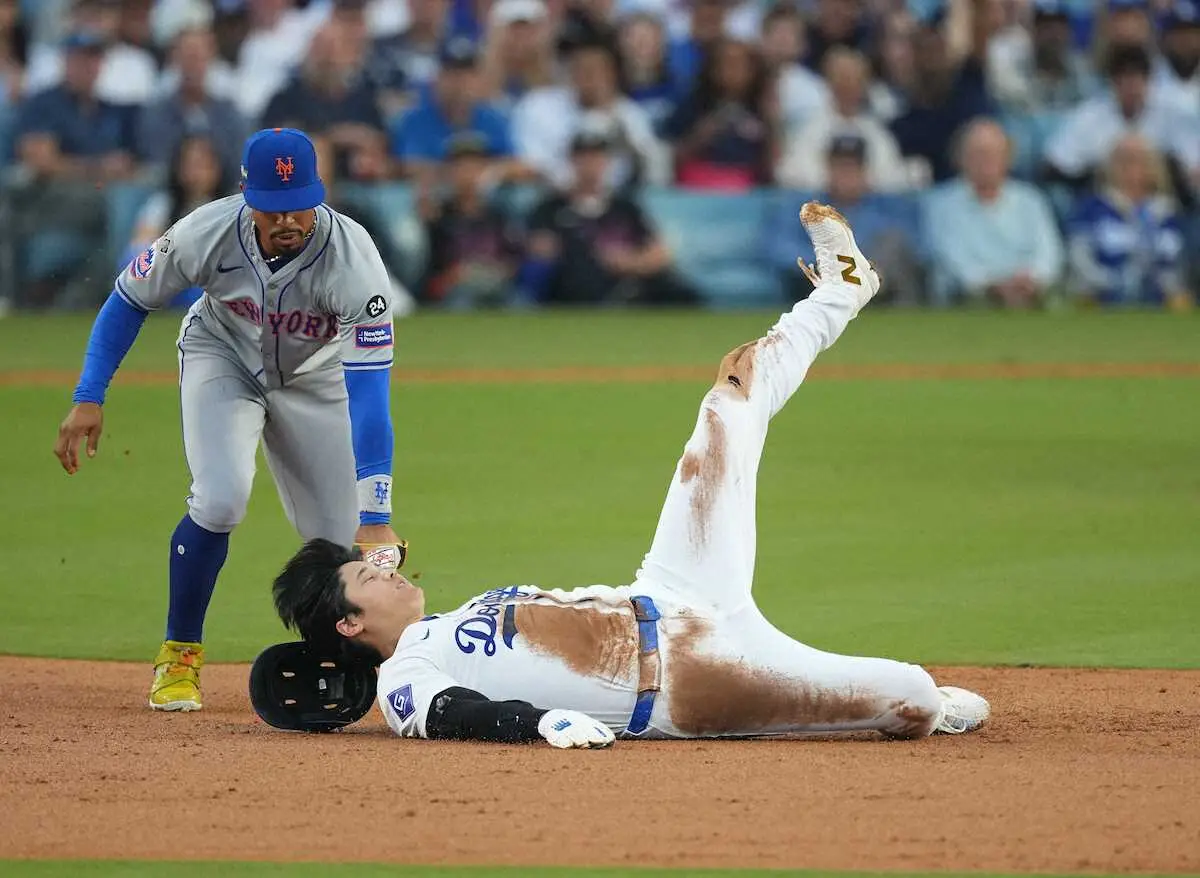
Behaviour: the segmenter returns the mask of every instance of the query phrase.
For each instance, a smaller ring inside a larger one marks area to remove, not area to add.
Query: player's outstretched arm
[[[582,712],[557,709],[544,710],[522,701],[492,701],[480,693],[461,687],[453,687],[440,692],[433,700],[426,721],[426,735],[432,739],[472,740],[511,743],[525,743],[544,740],[556,748],[601,748],[610,746],[616,738],[607,727]]]
[[[85,355],[82,373],[73,395],[73,407],[60,426],[53,451],[67,474],[73,474],[79,470],[79,450],[86,442],[86,453],[91,458],[97,453],[103,425],[103,405],[108,387],[120,364],[132,346],[148,314],[114,291],[101,309],[93,325]]]

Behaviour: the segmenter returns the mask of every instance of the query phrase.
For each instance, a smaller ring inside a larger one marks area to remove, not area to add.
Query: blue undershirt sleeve
[[[109,297],[98,314],[92,329],[85,355],[82,373],[73,395],[73,403],[87,403],[104,404],[107,389],[116,371],[132,346],[147,316],[147,312],[138,308],[115,291]]]
[[[391,475],[394,437],[390,414],[390,368],[374,369],[345,369],[344,374],[349,400],[349,407],[357,477],[360,481],[372,476]],[[386,513],[362,511],[360,515],[360,524],[388,524],[391,516]]]

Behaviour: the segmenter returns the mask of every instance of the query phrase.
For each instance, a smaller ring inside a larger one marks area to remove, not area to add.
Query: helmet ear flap
[[[373,663],[349,656],[319,651],[302,641],[272,645],[258,655],[250,669],[249,692],[252,705],[257,715],[270,726],[281,730],[318,732],[334,731],[358,721],[369,711],[376,697],[377,670]]]

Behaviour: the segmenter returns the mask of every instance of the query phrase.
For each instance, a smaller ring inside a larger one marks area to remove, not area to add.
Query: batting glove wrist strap
[[[391,475],[381,474],[366,477],[357,481],[357,490],[360,512],[391,515],[392,479]]]
[[[361,553],[363,560],[385,570],[398,570],[405,564],[407,553],[407,542],[400,539],[397,543],[377,544],[356,543],[355,547]]]

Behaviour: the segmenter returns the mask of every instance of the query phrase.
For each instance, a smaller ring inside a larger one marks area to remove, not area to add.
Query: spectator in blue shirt
[[[391,155],[400,163],[401,173],[415,181],[422,212],[432,208],[433,191],[439,181],[441,164],[445,160],[449,143],[455,135],[473,131],[486,145],[486,150],[492,161],[488,171],[494,182],[519,174],[518,166],[508,161],[513,153],[508,121],[503,114],[480,100],[481,84],[478,55],[474,44],[464,38],[456,38],[449,43],[443,53],[433,95],[400,119],[392,130]]]
[[[1079,202],[1069,224],[1069,234],[1072,292],[1082,299],[1106,305],[1139,304],[1185,306],[1191,303],[1191,296],[1185,288],[1184,239],[1162,159],[1144,137],[1129,133],[1118,140],[1101,175],[1102,186]]]
[[[650,118],[656,132],[660,137],[683,95],[668,63],[665,27],[660,19],[648,13],[636,13],[625,18],[620,25],[619,38],[624,90],[628,97],[641,107]]]
[[[924,287],[921,218],[914,199],[902,196],[890,196],[871,191],[870,155],[868,142],[861,135],[852,133],[831,138],[822,159],[827,165],[822,175],[827,181],[826,191],[817,194],[799,192],[782,197],[767,229],[770,260],[781,273],[785,289],[794,301],[811,293],[812,286],[796,263],[796,256],[814,264],[813,246],[795,219],[804,202],[814,197],[835,207],[848,219],[861,246],[886,282],[877,301],[910,304],[922,300]]]
[[[80,31],[65,38],[65,69],[62,83],[28,98],[20,109],[16,139],[18,156],[29,185],[16,193],[17,228],[13,230],[20,243],[23,304],[37,307],[50,304],[55,298],[80,303],[86,295],[86,278],[107,274],[113,254],[105,253],[106,202],[98,184],[128,177],[136,170],[133,157],[136,109],[111,105],[95,97],[105,41],[97,35]]]
[[[730,4],[729,0],[697,0],[692,4],[689,33],[671,41],[669,53],[671,75],[685,92],[692,88],[700,72],[705,54],[712,45],[725,36],[726,19]]]
[[[971,21],[973,41],[964,58],[956,59],[951,52],[940,19],[935,18],[920,25],[913,36],[915,73],[909,92],[905,96],[907,107],[890,125],[904,156],[924,158],[935,183],[953,178],[955,171],[952,156],[952,146],[956,136],[966,123],[978,116],[993,114],[994,107],[988,93],[983,65],[987,43],[987,23],[978,19]]]
[[[18,154],[22,162],[36,177],[52,179],[112,180],[128,176],[133,169],[133,160],[136,113],[130,108],[113,105],[97,98],[94,93],[106,44],[99,36],[80,31],[65,39],[66,63],[63,83],[28,97],[21,109],[17,133]]]
[[[1022,308],[1038,305],[1062,274],[1063,250],[1059,229],[1047,199],[1035,186],[1010,178],[1011,147],[1004,131],[995,121],[980,119],[971,123],[963,134],[961,153],[962,177],[932,194],[925,202],[933,302],[940,305],[961,302],[996,304],[1003,307]]]

